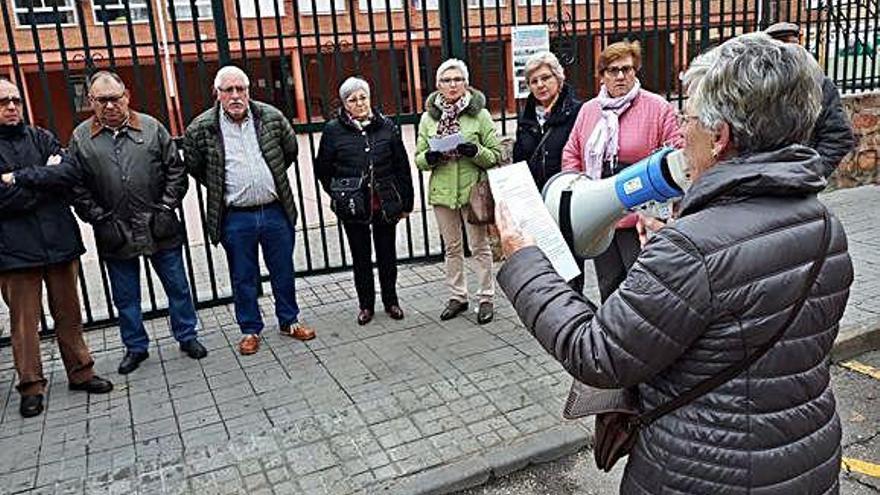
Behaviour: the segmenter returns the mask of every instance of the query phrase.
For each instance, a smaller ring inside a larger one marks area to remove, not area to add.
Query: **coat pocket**
[[[126,240],[121,228],[116,220],[110,219],[98,224],[93,227],[96,242],[103,252],[112,252],[117,250],[125,244]]]
[[[161,208],[157,208],[150,220],[150,228],[153,238],[157,240],[162,240],[172,238],[176,236],[180,233],[182,227],[175,211],[170,209]]]
[[[376,192],[379,198],[382,215],[384,220],[388,223],[393,223],[399,220],[404,211],[404,207],[402,198],[398,190],[395,178],[389,177],[387,178],[377,179],[375,184]]]

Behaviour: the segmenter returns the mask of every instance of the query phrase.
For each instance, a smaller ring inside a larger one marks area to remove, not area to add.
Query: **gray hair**
[[[546,66],[556,78],[561,85],[565,80],[564,69],[556,56],[552,53],[548,51],[542,51],[534,54],[527,59],[524,69],[524,73],[527,83],[532,73],[545,66]]]
[[[810,135],[821,108],[821,89],[822,73],[817,63],[804,48],[798,45],[781,43],[762,33],[750,33],[731,39],[695,60],[683,78],[688,87],[689,106],[704,127],[715,130],[725,121],[730,127],[733,144],[739,152],[756,152],[772,150],[789,144],[805,142]]]
[[[126,87],[124,82],[120,76],[116,73],[112,71],[106,70],[100,70],[88,77],[87,86],[88,90],[90,91],[93,85],[98,81],[104,79],[110,79],[112,80],[124,88]]]
[[[241,78],[244,82],[245,86],[250,86],[249,76],[239,67],[232,65],[228,65],[219,69],[215,75],[214,84],[214,88],[218,90],[220,89],[222,82],[226,77],[233,76]]]
[[[349,77],[339,86],[339,96],[342,101],[345,101],[350,95],[359,90],[364,91],[369,97],[370,93],[370,86],[364,79],[357,77]]]
[[[469,85],[469,72],[467,66],[462,60],[451,58],[443,62],[438,68],[436,72],[436,77],[435,84],[439,84],[442,74],[451,69],[456,69],[460,71],[465,81],[465,85]]]

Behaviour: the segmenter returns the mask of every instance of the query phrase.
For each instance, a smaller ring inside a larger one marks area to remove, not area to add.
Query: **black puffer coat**
[[[577,99],[572,88],[566,82],[562,87],[555,107],[546,120],[543,127],[538,122],[535,109],[538,101],[530,94],[523,111],[518,120],[516,138],[513,153],[513,162],[527,161],[529,168],[539,190],[541,190],[548,179],[561,171],[562,150],[566,144],[583,102]],[[551,133],[542,144],[541,141],[547,133]],[[540,143],[541,149],[537,149]]]
[[[410,163],[398,128],[391,120],[374,110],[372,120],[361,131],[342,110],[339,117],[328,122],[324,128],[315,165],[315,173],[325,191],[329,194],[332,178],[356,178],[367,175],[365,186],[372,188],[379,200],[383,221],[393,223],[399,219],[401,212],[412,212],[414,199]],[[363,197],[370,198],[371,194],[368,190]],[[372,164],[372,178],[369,178],[369,171]]]
[[[37,267],[76,260],[84,251],[79,228],[64,195],[27,187],[17,180],[14,186],[0,186],[0,272],[11,270]],[[0,174],[10,172],[18,173],[29,168],[45,168],[49,157],[57,154],[69,159],[62,151],[58,140],[47,131],[22,125],[12,128],[5,128],[0,136]],[[68,165],[63,170],[70,170]]]
[[[619,289],[594,314],[587,302],[567,286],[536,247],[521,249],[502,268],[497,278],[521,318],[548,352],[554,355],[570,373],[589,385],[604,387],[638,387],[644,411],[653,409],[751,353],[779,329],[798,297],[813,261],[818,257],[823,231],[822,210],[816,196],[826,182],[812,170],[819,157],[812,149],[796,145],[778,151],[733,159],[710,169],[696,181],[683,200],[680,220],[654,234]],[[830,384],[829,355],[847,302],[853,271],[843,226],[830,215],[832,237],[826,261],[804,307],[778,343],[745,373],[644,428],[627,464],[620,491],[625,494],[725,494],[800,495],[838,493],[841,429]]]
[[[818,164],[817,171],[827,178],[834,172],[842,160],[855,146],[855,140],[852,128],[842,106],[838,89],[830,78],[826,76],[822,83],[823,98],[821,112],[816,122],[809,145],[817,151],[822,159]]]

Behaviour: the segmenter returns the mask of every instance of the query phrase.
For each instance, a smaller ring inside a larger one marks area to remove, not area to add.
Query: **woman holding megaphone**
[[[578,380],[592,387],[636,389],[635,407],[607,412],[597,424],[594,453],[597,465],[606,471],[628,454],[620,494],[767,494],[830,495],[840,493],[841,427],[830,382],[830,354],[848,298],[853,272],[843,225],[816,197],[827,183],[819,173],[822,157],[806,145],[822,105],[822,70],[804,47],[776,42],[763,33],[753,33],[730,39],[692,62],[684,78],[688,99],[680,119],[685,141],[683,152],[692,182],[682,200],[677,220],[655,232],[617,290],[598,308],[567,285],[541,250],[512,222],[502,202],[497,206],[496,219],[506,260],[497,280],[531,334]]]
[[[636,75],[641,66],[641,50],[638,42],[621,41],[610,45],[601,53],[599,60],[599,73],[602,83],[599,94],[582,106],[562,154],[562,170],[583,172],[592,179],[606,178],[614,175],[624,168],[645,158],[653,151],[665,145],[680,147],[681,137],[674,108],[663,97],[642,88]],[[636,228],[638,217],[634,212],[620,221],[610,247],[594,260],[601,300],[605,300],[618,286],[637,257],[640,249],[639,237]]]

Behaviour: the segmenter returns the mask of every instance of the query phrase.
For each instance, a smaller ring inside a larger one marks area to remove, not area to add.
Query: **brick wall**
[[[852,187],[869,184],[880,184],[880,124],[880,91],[843,96],[843,105],[853,125],[854,131],[859,143],[857,149],[845,157],[838,169],[830,180],[829,188],[839,188]]]

